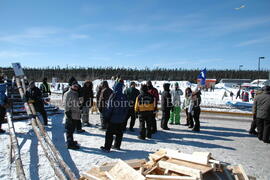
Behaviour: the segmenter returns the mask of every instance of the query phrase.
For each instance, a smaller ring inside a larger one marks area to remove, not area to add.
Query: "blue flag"
[[[207,71],[205,67],[200,73],[198,76],[198,79],[201,79],[200,83],[201,81],[201,85],[205,85],[206,75],[206,73]]]

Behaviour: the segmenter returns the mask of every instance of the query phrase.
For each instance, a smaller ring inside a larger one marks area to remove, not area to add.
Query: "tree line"
[[[54,67],[49,67],[45,68],[24,68],[24,72],[29,80],[42,81],[43,77],[47,77],[50,82],[53,77],[57,77],[60,82],[67,82],[70,77],[72,76],[79,80],[83,81],[87,79],[91,80],[100,79],[111,79],[112,76],[120,76],[123,80],[167,80],[171,81],[173,80],[177,81],[186,80],[192,82],[196,82],[197,77],[201,71],[198,69],[194,70],[180,69],[181,68],[173,69],[169,69],[161,68],[151,69],[147,68],[143,69],[119,68],[114,68],[110,67],[104,68],[74,68],[70,67],[66,68]],[[250,79],[252,80],[260,78],[261,79],[269,79],[269,71],[263,70],[258,73],[258,71],[252,70],[229,70],[231,69],[222,70],[208,69],[206,75],[208,79],[216,79],[219,83],[220,79]],[[13,78],[14,73],[12,68],[0,68],[2,72],[10,78]]]

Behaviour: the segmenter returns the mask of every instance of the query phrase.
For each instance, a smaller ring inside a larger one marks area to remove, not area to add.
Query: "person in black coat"
[[[82,105],[82,118],[83,126],[91,126],[91,124],[89,122],[89,109],[92,107],[93,103],[93,85],[91,81],[90,80],[86,80],[83,87],[81,89],[81,93],[83,100],[81,107]]]
[[[139,94],[140,94],[140,92],[136,87],[135,88],[136,84],[135,82],[131,82],[130,84],[130,88],[126,89],[124,93],[126,95],[129,102],[129,109],[126,119],[126,125],[127,127],[127,122],[130,117],[131,119],[129,129],[130,131],[134,131],[133,126],[134,128],[136,117],[134,108],[136,99]]]
[[[107,81],[103,81],[102,84],[102,89],[100,93],[98,106],[100,113],[101,124],[101,128],[99,129],[104,130],[105,130],[107,125],[106,122],[107,122],[105,118],[106,118],[105,115],[105,111],[104,111],[107,105],[107,103],[109,99],[110,96],[113,92],[111,88],[109,88],[108,83]]]
[[[47,84],[47,80],[46,76],[43,80],[43,82],[40,86],[40,89],[42,93],[43,97],[49,97],[47,96],[51,95],[50,87],[48,83]]]
[[[164,91],[162,92],[161,101],[162,118],[161,123],[161,128],[165,130],[169,130],[168,126],[168,122],[170,117],[170,112],[172,108],[172,104],[170,90],[170,84],[168,83],[166,83],[163,85]]]
[[[47,125],[48,123],[47,114],[44,107],[44,103],[42,98],[42,94],[41,90],[37,87],[35,86],[35,82],[33,81],[29,83],[29,86],[25,94],[26,101],[29,103],[32,103],[37,113],[38,111],[42,116],[44,125]]]
[[[107,126],[105,138],[105,145],[100,147],[103,151],[109,152],[111,148],[115,149],[120,150],[121,143],[122,141],[123,133],[125,125],[125,121],[128,111],[128,101],[126,96],[122,92],[123,87],[123,83],[119,82],[120,83],[116,83],[114,87],[114,91],[111,95],[108,101],[108,104],[103,111],[104,113],[105,111],[105,117]],[[117,136],[115,138],[114,145],[112,148],[113,139],[113,135]]]

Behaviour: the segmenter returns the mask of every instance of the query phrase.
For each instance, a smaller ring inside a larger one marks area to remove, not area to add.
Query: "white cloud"
[[[270,41],[270,36],[266,36],[266,37],[254,39],[249,40],[241,42],[234,46],[239,47],[240,47],[252,45],[256,44],[269,43]]]

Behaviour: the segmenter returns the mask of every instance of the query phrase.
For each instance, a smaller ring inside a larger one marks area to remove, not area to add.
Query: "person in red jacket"
[[[151,81],[147,81],[147,84],[146,84],[148,88],[148,93],[152,95],[155,99],[155,106],[156,108],[159,100],[159,94],[157,89],[153,87],[153,86]],[[157,131],[157,126],[155,116],[156,118],[157,111],[155,111],[152,116],[151,128],[152,134],[156,133]]]

